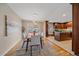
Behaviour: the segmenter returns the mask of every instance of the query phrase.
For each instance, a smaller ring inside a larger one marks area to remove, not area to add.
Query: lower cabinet
[[[56,31],[54,33],[55,40],[61,41],[68,40],[72,39],[72,37],[71,33],[68,33],[64,32],[66,33],[62,32],[64,33]]]

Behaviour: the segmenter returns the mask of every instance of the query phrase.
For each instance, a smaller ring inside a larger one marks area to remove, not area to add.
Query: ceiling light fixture
[[[66,17],[66,14],[63,14],[62,17]]]
[[[36,21],[33,21],[33,24],[36,25],[37,25]]]

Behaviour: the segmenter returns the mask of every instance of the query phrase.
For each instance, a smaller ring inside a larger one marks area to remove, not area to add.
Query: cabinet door
[[[56,40],[60,41],[60,32],[55,32],[57,31],[54,32],[55,38]]]

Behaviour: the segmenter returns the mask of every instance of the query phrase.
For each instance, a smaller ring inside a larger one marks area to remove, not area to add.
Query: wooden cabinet
[[[55,39],[56,40],[60,41],[60,32],[55,31],[54,33]]]
[[[70,40],[72,38],[71,33],[65,32],[60,32],[56,31],[54,32],[55,40],[61,41],[68,40]]]
[[[68,21],[70,22],[58,23],[59,22],[53,23],[53,25],[55,30],[54,31],[54,35],[56,40],[61,41],[72,39],[72,21]]]
[[[54,28],[57,29],[66,29],[67,27],[65,23],[53,23]]]

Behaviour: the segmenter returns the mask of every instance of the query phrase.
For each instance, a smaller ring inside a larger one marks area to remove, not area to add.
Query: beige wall
[[[0,4],[0,55],[4,55],[15,45],[21,40],[21,20],[9,7],[5,4]],[[5,23],[4,19],[5,21],[4,15],[7,15],[8,24],[11,24],[14,26],[10,26],[8,25],[8,36],[6,36],[8,37],[4,36],[5,32]]]
[[[41,30],[39,31],[44,33],[44,22],[36,22],[36,26],[33,21],[22,21],[22,24],[25,29],[26,29],[26,33],[28,33],[28,29],[30,28],[37,27],[40,29]]]

